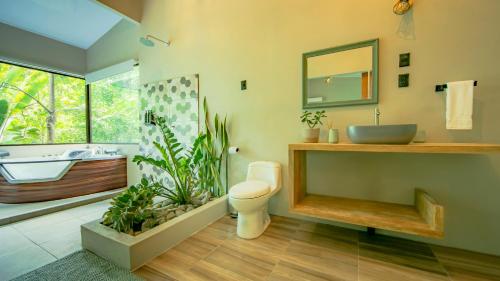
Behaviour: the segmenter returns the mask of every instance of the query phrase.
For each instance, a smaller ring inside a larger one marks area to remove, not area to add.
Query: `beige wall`
[[[358,3],[342,0],[250,0],[228,1],[190,0],[147,0],[142,23],[143,32],[165,36],[172,40],[172,47],[140,48],[142,83],[193,73],[200,73],[200,94],[208,97],[210,109],[229,116],[232,144],[241,146],[241,154],[231,157],[230,180],[232,184],[244,179],[247,164],[252,161],[264,159],[281,161],[287,178],[287,144],[300,141],[301,85],[301,53],[376,38],[380,39],[380,106],[382,123],[418,123],[419,127],[427,131],[429,142],[500,142],[500,128],[497,123],[500,106],[500,80],[498,76],[500,34],[498,30],[500,1],[492,0],[415,0],[414,12],[403,17],[392,14],[393,0],[368,0]],[[323,154],[310,154],[311,189],[319,193],[341,195],[411,204],[415,185],[423,187],[445,205],[446,233],[444,240],[427,240],[431,242],[496,254],[500,254],[500,156],[416,155],[391,155],[352,153]],[[434,84],[463,79],[477,79],[480,85],[475,88],[474,130],[461,132],[445,130],[445,95],[433,93]],[[341,140],[346,142],[345,127],[349,124],[367,124],[373,122],[373,106],[355,106],[328,109],[328,117],[342,133]],[[283,190],[272,199],[270,212],[287,216],[288,184],[285,179]],[[398,54],[411,51],[413,65],[406,69],[398,69]],[[411,72],[410,87],[398,89],[397,74]],[[239,89],[239,80],[248,79],[248,90],[242,93]]]
[[[95,43],[87,49],[86,56],[86,68],[88,73],[122,62],[132,59],[137,59],[138,55],[140,32],[140,26],[127,20],[122,20],[116,25]]]
[[[59,71],[63,71],[72,74],[85,75],[86,59],[85,50],[62,43],[48,38],[4,24],[0,23],[0,59],[4,59],[11,60],[15,62],[24,63],[45,68],[48,68]]]

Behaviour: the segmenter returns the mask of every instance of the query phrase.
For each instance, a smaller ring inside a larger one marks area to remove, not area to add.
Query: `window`
[[[87,87],[84,79],[43,70],[0,62],[0,145],[43,144],[98,143],[138,143],[140,119],[139,112],[139,77],[137,67],[130,71],[115,75],[92,83]]]
[[[45,144],[68,143],[85,143],[87,139],[86,126],[86,88],[84,79],[55,73],[18,66],[0,62],[0,144],[6,145],[13,144]]]
[[[133,70],[91,83],[90,90],[91,126],[91,141],[94,143],[139,143],[139,128],[140,124],[139,107],[139,81],[138,68]]]

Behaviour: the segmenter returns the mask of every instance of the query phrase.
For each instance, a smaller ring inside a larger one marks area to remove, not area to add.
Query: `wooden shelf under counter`
[[[317,218],[336,221],[369,227],[395,231],[422,236],[440,238],[444,235],[443,228],[443,207],[439,205],[426,193],[421,190],[417,189],[415,196],[415,205],[408,205],[356,199],[337,197],[318,195],[307,195],[292,208],[290,212]]]
[[[408,205],[330,196],[311,194],[307,194],[306,177],[306,151],[342,152],[393,153],[432,153],[465,154],[500,152],[500,144],[450,143],[429,143],[401,145],[357,144],[344,143],[338,144],[316,143],[298,143],[289,145],[289,173],[291,190],[290,195],[290,206],[289,211],[294,214],[363,226],[435,238],[441,238],[444,234],[444,208],[435,201],[430,195],[419,189],[415,193],[415,205]]]

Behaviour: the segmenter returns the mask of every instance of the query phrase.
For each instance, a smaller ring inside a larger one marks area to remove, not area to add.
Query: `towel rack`
[[[443,91],[447,88],[447,84],[438,84],[440,85],[436,85],[435,88],[435,92],[441,92]],[[479,81],[474,81],[474,86],[477,86],[478,82]]]

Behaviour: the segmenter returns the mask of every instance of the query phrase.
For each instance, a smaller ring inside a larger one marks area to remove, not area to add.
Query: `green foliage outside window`
[[[85,143],[87,139],[86,124],[86,85],[83,79],[13,65],[5,63],[0,63],[0,144],[6,145],[17,144]],[[92,141],[96,143],[133,143],[138,142],[139,113],[138,104],[138,77],[137,72],[133,72],[98,81],[92,85],[91,102],[91,125]]]
[[[85,94],[85,83],[82,79],[6,64],[0,62],[0,122],[0,144],[33,144],[56,143],[82,143],[86,142]]]
[[[92,142],[97,143],[139,143],[139,126],[140,126],[138,85],[139,79],[137,70],[128,72],[95,82],[91,84],[91,124]]]

